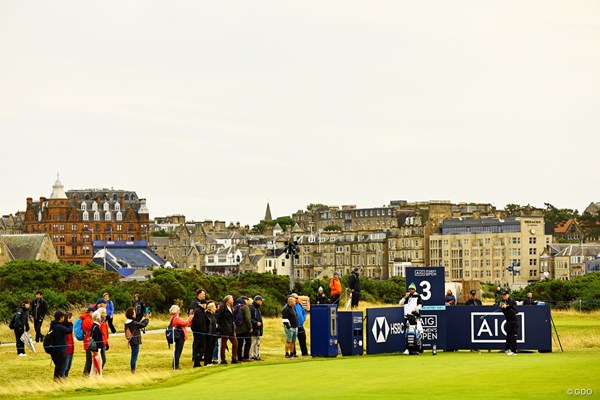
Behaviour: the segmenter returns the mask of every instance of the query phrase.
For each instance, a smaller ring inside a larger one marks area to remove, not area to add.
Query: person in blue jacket
[[[53,338],[53,350],[51,354],[52,361],[55,365],[53,377],[56,382],[66,377],[63,373],[65,358],[65,353],[67,350],[67,342],[66,335],[73,333],[73,324],[69,321],[66,313],[60,310],[57,310],[54,315],[54,319],[50,325],[50,331]]]
[[[113,324],[113,318],[115,310],[114,304],[112,300],[110,300],[110,296],[109,293],[104,293],[102,298],[103,298],[106,303],[106,308],[107,318],[106,316],[108,326],[110,329],[112,334],[116,334],[116,329]]]
[[[297,337],[298,341],[301,351],[302,356],[308,356],[308,351],[306,341],[306,332],[303,326],[306,319],[306,312],[304,308],[298,300],[298,294],[293,292],[291,296],[295,299],[295,306],[294,306],[298,319],[298,330]],[[297,355],[296,354],[295,348],[293,355]]]

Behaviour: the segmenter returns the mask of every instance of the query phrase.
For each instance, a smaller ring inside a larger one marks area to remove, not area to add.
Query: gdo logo
[[[571,395],[578,396],[589,396],[593,395],[593,390],[590,388],[577,388],[573,389],[569,388],[566,393],[571,396]]]

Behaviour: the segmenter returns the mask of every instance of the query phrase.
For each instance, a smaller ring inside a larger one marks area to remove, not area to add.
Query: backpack
[[[83,331],[82,324],[82,320],[81,318],[77,318],[74,324],[74,336],[75,336],[77,340],[81,341],[83,340],[85,336],[85,332]]]
[[[133,336],[133,330],[132,330],[130,325],[127,325],[124,331],[124,335],[128,343],[128,347],[130,344],[130,342]]]
[[[54,338],[53,331],[51,330],[44,336],[43,341],[43,348],[46,353],[52,356],[53,355],[55,350],[54,343]]]
[[[23,329],[23,324],[21,320],[22,311],[17,311],[13,316],[9,324],[9,328],[12,330],[19,329]]]
[[[236,304],[233,309],[234,323],[236,327],[244,324],[244,317],[243,308],[246,306],[241,304]]]
[[[171,319],[171,321],[165,331],[165,336],[170,349],[170,345],[182,339],[183,335],[183,331],[182,331],[181,327],[173,327],[172,323],[174,319]]]

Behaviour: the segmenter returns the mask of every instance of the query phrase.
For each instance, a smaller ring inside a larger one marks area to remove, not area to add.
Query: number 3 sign
[[[444,290],[445,284],[444,267],[408,267],[406,270],[406,286],[408,292],[408,286],[413,282],[417,287],[417,291],[421,296],[424,302],[424,305],[444,305],[445,294]]]

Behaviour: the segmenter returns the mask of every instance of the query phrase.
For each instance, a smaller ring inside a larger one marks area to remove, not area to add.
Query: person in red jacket
[[[95,310],[95,308],[91,306],[87,308],[86,312],[82,314],[79,318],[82,319],[82,329],[85,335],[83,341],[84,349],[86,353],[86,361],[84,366],[83,375],[85,376],[89,376],[92,366],[92,362],[91,353],[88,348],[88,344],[90,339],[90,335],[91,329],[93,325],[92,315]]]
[[[190,309],[190,314],[186,320],[180,318],[180,307],[176,305],[171,305],[169,312],[171,316],[171,320],[170,325],[176,330],[183,330],[181,337],[177,340],[175,340],[175,344],[173,364],[173,369],[180,370],[179,362],[185,341],[188,336],[187,331],[187,327],[191,325],[194,315],[194,311]]]

